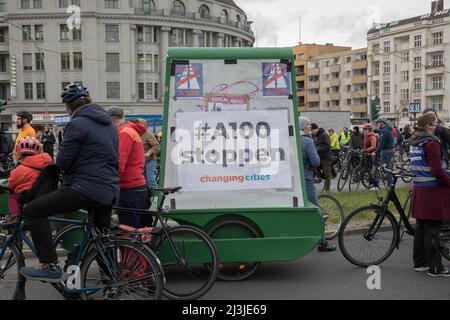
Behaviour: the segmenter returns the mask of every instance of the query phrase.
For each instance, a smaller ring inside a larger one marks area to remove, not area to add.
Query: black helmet
[[[26,119],[30,122],[33,120],[33,116],[30,112],[26,111],[22,111],[17,113],[17,117],[21,118],[25,118]]]
[[[62,101],[63,103],[68,104],[66,103],[71,103],[77,99],[81,97],[91,96],[90,95],[88,89],[81,83],[73,83],[65,87],[61,95]]]

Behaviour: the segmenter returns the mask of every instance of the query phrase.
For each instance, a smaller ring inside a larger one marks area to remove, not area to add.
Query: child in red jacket
[[[11,172],[7,187],[10,191],[9,204],[10,217],[5,222],[5,224],[15,224],[19,222],[20,209],[19,198],[21,194],[31,189],[42,171],[46,167],[53,164],[53,160],[51,159],[50,155],[46,153],[42,153],[42,146],[36,138],[30,137],[23,137],[17,145],[17,151],[19,155],[19,165]]]

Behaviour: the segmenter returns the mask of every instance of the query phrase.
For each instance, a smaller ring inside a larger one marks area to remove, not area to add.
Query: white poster
[[[171,157],[177,168],[179,185],[183,187],[183,191],[229,191],[248,190],[289,189],[293,188],[292,177],[289,138],[288,112],[284,109],[275,111],[219,112],[202,113],[197,112],[177,113],[176,118],[176,125],[177,129],[175,133],[176,144],[172,151]]]

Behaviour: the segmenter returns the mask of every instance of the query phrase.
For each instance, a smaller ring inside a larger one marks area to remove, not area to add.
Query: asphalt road
[[[390,259],[381,266],[381,290],[369,290],[366,283],[369,276],[364,269],[355,267],[346,261],[339,250],[333,253],[319,253],[315,251],[297,261],[286,263],[272,263],[264,264],[258,272],[249,280],[237,283],[230,283],[218,282],[204,299],[215,300],[296,300],[323,299],[328,300],[345,299],[352,300],[356,299],[371,300],[386,299],[390,300],[401,299],[411,300],[430,299],[450,300],[450,278],[431,278],[424,274],[417,273],[412,270],[412,238],[406,235],[400,246],[400,250],[394,252]],[[27,287],[27,299],[53,299],[58,300],[62,298],[48,284],[28,282]],[[446,262],[449,266],[450,262]]]

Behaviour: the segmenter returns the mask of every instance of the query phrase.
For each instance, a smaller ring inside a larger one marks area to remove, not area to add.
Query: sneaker
[[[318,246],[318,251],[321,252],[332,252],[336,251],[337,248],[328,244],[328,245],[325,246],[321,245]]]
[[[444,268],[440,273],[436,273],[428,272],[428,276],[435,277],[450,277],[450,270],[448,268]]]
[[[372,186],[368,189],[371,191],[378,191],[381,189],[377,186]]]
[[[30,267],[24,267],[20,269],[20,274],[29,280],[36,281],[40,281],[54,283],[59,283],[63,281],[63,273],[60,266],[58,265],[41,264],[40,266],[34,268]]]
[[[429,267],[416,267],[415,266],[414,271],[419,272],[427,272],[429,271]]]

